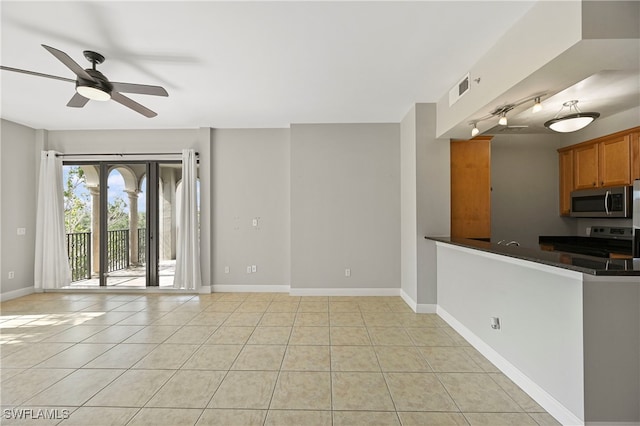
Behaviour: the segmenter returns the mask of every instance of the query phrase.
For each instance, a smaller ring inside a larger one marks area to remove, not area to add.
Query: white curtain
[[[197,207],[197,174],[196,155],[193,149],[184,149],[182,153],[182,193],[180,199],[177,235],[176,260],[176,266],[174,280],[174,288],[199,290],[201,286],[201,281],[198,216]]]
[[[36,290],[40,290],[58,288],[69,285],[71,281],[71,275],[65,241],[64,212],[62,173],[62,159],[56,156],[56,151],[42,151],[41,156],[38,195],[36,230],[35,235],[36,241],[34,278]]]

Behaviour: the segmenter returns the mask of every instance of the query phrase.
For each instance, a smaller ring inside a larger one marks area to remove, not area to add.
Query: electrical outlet
[[[251,274],[252,272],[252,268],[251,266],[247,266],[246,270],[247,272],[247,274]]]
[[[225,274],[228,274],[230,272],[230,268],[229,266],[225,266],[224,271]]]
[[[26,235],[26,228],[17,228],[17,235],[23,236]]]
[[[251,268],[251,272],[253,273],[257,272],[257,267],[256,265],[252,265]]]
[[[8,274],[8,279],[14,279],[15,277],[15,272],[13,271],[9,271]]]
[[[499,317],[491,317],[490,324],[492,329],[496,330],[500,330],[501,326]]]
[[[352,269],[348,268],[346,269],[345,270],[345,277],[350,277],[351,275],[351,270]]]

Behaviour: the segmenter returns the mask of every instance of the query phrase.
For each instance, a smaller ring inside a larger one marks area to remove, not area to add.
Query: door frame
[[[107,287],[108,243],[108,214],[108,179],[113,167],[118,165],[139,164],[145,164],[146,186],[146,204],[145,259],[145,287],[159,287],[158,274],[159,265],[158,234],[158,161],[124,160],[126,161],[98,161],[99,171],[100,207],[100,250],[99,263],[100,267],[99,282],[99,287]]]

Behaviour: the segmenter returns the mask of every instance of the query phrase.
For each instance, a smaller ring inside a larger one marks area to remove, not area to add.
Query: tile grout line
[[[487,376],[514,404],[514,408],[519,408],[519,411],[513,413],[525,414],[527,418],[537,423],[537,420],[517,401],[512,397],[510,392],[497,381],[497,376],[491,374],[491,371],[480,365],[478,360],[474,359],[466,349],[469,345],[464,345],[453,337],[447,328],[439,324],[434,320],[433,326],[425,326],[422,324],[405,322],[399,321],[398,327],[403,330],[408,336],[411,343],[411,348],[418,351],[420,358],[427,364],[446,393],[458,409],[458,413],[462,415],[465,420],[469,421],[468,417],[462,411],[457,401],[453,398],[441,379],[441,375],[447,374],[447,371],[437,372],[424,353],[419,349],[425,347],[443,347],[458,348],[470,362],[479,367],[482,371],[474,373],[478,375]],[[224,296],[209,300],[208,303],[201,306],[197,310],[191,311],[187,309],[183,312],[196,312],[185,320],[181,320],[176,329],[170,334],[162,339],[161,343],[154,343],[154,348],[139,360],[128,367],[124,368],[122,372],[111,380],[92,395],[79,407],[75,407],[74,412],[81,408],[85,407],[89,408],[86,403],[129,371],[141,370],[147,370],[133,368],[139,363],[146,358],[161,345],[165,344],[178,345],[193,345],[196,349],[188,356],[175,368],[162,368],[159,370],[169,370],[173,372],[167,378],[140,407],[130,407],[137,409],[129,419],[127,423],[131,423],[136,416],[145,408],[155,408],[145,406],[181,371],[192,371],[183,368],[195,355],[199,350],[206,346],[206,342],[222,327],[233,313],[239,313],[238,310],[243,303],[254,301],[250,296],[245,296],[240,299],[235,296],[225,301],[238,301],[237,305],[234,309],[220,324],[215,326],[208,335],[198,343],[193,344],[189,342],[189,338],[182,342],[174,343],[167,343],[167,341],[182,330],[187,330],[191,321],[192,321]],[[397,420],[402,424],[399,411],[390,389],[385,372],[382,367],[380,354],[376,351],[376,347],[382,347],[387,345],[374,345],[372,337],[372,328],[379,327],[393,327],[394,325],[381,324],[375,325],[382,320],[383,316],[375,318],[377,314],[389,314],[389,318],[403,312],[401,311],[396,312],[394,306],[384,299],[385,304],[381,305],[382,311],[377,311],[375,305],[366,305],[366,312],[363,313],[361,304],[370,301],[366,300],[362,301],[338,298],[336,301],[343,302],[358,302],[357,307],[360,317],[363,321],[366,332],[370,342],[367,346],[372,348],[377,364],[378,370],[382,376],[388,393],[391,398]],[[198,300],[199,296],[191,296],[186,300],[182,300],[175,306],[170,311],[166,311],[162,316],[144,324],[138,324],[143,327],[119,342],[105,344],[113,344],[113,346],[100,354],[83,363],[80,367],[73,367],[68,370],[73,370],[37,393],[28,398],[32,398],[44,392],[67,378],[71,375],[82,370],[90,370],[86,366],[105,354],[125,344],[125,341],[153,326],[153,324],[161,318],[173,313],[177,314],[182,313],[181,308],[186,308],[188,302]],[[119,324],[129,318],[148,310],[148,308],[135,311],[116,310],[136,300],[140,300],[144,296],[139,296],[131,300],[125,301],[121,304],[114,303],[114,306],[106,313],[125,312],[131,312],[131,315],[125,317],[111,324],[94,324],[97,325],[104,325],[105,328],[85,337],[82,340],[76,339],[72,342],[53,342],[56,343],[70,343],[70,345],[64,349],[51,355],[37,363],[22,370],[19,374],[30,371],[39,370],[43,368],[35,368],[42,364],[68,350],[78,347],[81,343],[89,345],[96,344],[103,344],[100,342],[84,342],[92,337],[117,325],[126,325],[124,324]],[[261,310],[256,324],[252,326],[251,332],[241,345],[240,349],[229,366],[206,404],[195,421],[197,423],[202,417],[208,408],[207,408],[217,393],[230,372],[233,371],[232,368],[244,350],[250,346],[263,344],[258,341],[255,343],[250,343],[252,337],[257,336],[259,326],[263,328],[270,326],[261,323],[271,305],[280,299],[272,296],[265,310]],[[285,359],[290,348],[297,345],[291,345],[293,334],[299,314],[305,313],[301,310],[301,304],[305,298],[297,298],[296,311],[285,344],[276,378],[267,409],[262,424],[266,424],[278,383],[279,383],[285,362]],[[424,336],[417,340],[413,335],[408,333],[407,327],[417,329],[427,329],[440,330],[453,341],[448,345],[431,345],[421,346]],[[331,349],[335,346],[332,341],[331,302],[332,298],[327,298],[327,315],[328,323],[327,327],[329,338],[329,386],[330,400],[331,422],[335,423],[335,415],[337,411],[344,411],[334,409],[333,388],[333,375],[337,372],[333,370],[332,359],[332,353]],[[32,342],[25,342],[25,348],[19,350],[13,353],[19,353],[24,350],[30,348],[30,343],[47,343],[43,341],[56,336],[81,324],[74,324],[67,328],[41,338]],[[14,317],[33,315],[37,315],[38,311],[33,307],[26,303],[23,308],[16,310],[12,313]],[[89,306],[99,305],[111,302],[119,302],[123,300],[111,300],[120,297],[117,295],[110,295],[102,300],[90,300],[95,303]],[[54,303],[59,299],[52,298],[48,298],[43,301],[36,297],[34,305],[43,305],[42,309],[47,309],[45,305],[50,302]],[[372,321],[368,324],[364,320],[364,314],[371,314]],[[354,410],[366,413],[372,413],[376,411],[374,408],[367,410]],[[59,321],[49,326],[53,327],[59,325],[63,320]],[[25,323],[15,328],[26,328],[27,323]],[[266,343],[269,345],[280,345],[279,341],[272,343]],[[356,326],[347,322],[343,327],[352,326]],[[29,322],[36,322],[42,319],[34,319]],[[83,310],[69,312],[87,312]],[[36,327],[43,327],[46,333],[45,325]],[[293,407],[286,410],[295,410]],[[85,297],[88,299],[95,295]],[[78,300],[72,299],[70,303]],[[160,303],[165,298],[160,298]],[[257,301],[262,300],[262,298],[254,300]],[[200,324],[204,326],[208,326],[208,324]],[[507,413],[508,412],[501,412],[496,414]],[[198,326],[196,323],[191,326]],[[271,327],[277,327],[276,324]],[[102,369],[98,367],[95,369]]]

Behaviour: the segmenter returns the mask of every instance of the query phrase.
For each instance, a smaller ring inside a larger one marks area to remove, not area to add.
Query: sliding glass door
[[[65,223],[67,227],[67,249],[73,276],[72,287],[111,287],[128,288],[161,286],[170,288],[173,284],[176,256],[176,232],[180,183],[182,176],[181,162],[130,161],[126,162],[99,162],[65,163],[64,169],[65,183]]]
[[[100,188],[107,188],[100,195],[101,217],[99,234],[106,237],[101,239],[99,286],[136,287],[158,286],[157,275],[158,265],[157,252],[154,248],[156,234],[155,229],[157,213],[157,198],[155,189],[157,163],[145,162],[120,162],[116,163],[102,162],[100,166]]]

